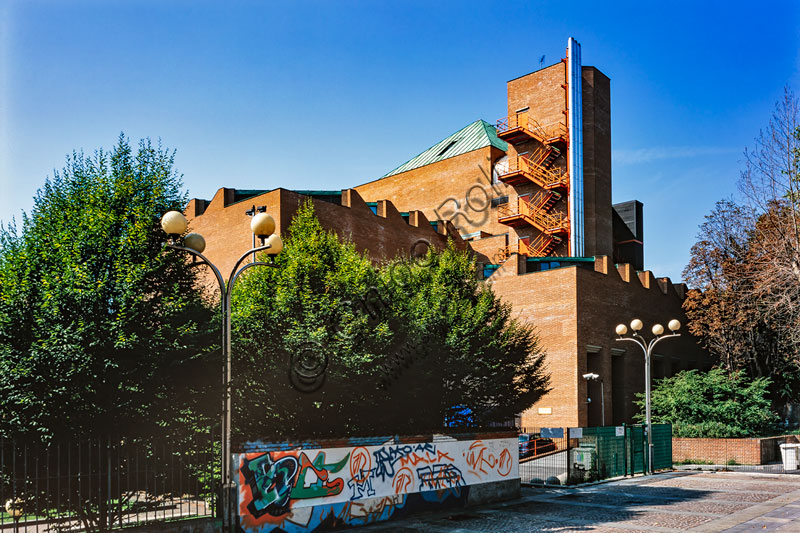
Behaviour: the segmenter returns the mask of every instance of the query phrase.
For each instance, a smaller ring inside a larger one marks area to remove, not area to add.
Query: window
[[[483,266],[483,279],[487,279],[498,269],[500,265],[494,264],[486,264],[484,265]]]
[[[454,140],[453,140],[444,147],[437,155],[437,157],[441,157],[442,156],[459,141],[456,139]]]
[[[494,184],[499,182],[499,176],[503,175],[508,173],[509,169],[509,164],[508,157],[509,156],[505,155],[496,160],[493,166],[492,173],[492,183]]]
[[[508,203],[508,196],[500,196],[502,197],[497,197],[492,199],[491,202],[491,206],[494,207]]]

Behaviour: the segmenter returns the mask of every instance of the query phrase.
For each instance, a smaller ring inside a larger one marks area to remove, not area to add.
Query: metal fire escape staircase
[[[520,153],[509,155],[508,160],[496,166],[497,178],[512,187],[534,183],[542,189],[531,198],[527,195],[518,196],[516,203],[505,204],[498,209],[498,222],[513,227],[530,226],[541,232],[536,237],[520,237],[517,244],[501,249],[501,260],[505,260],[513,253],[533,257],[538,257],[550,255],[564,239],[569,237],[571,226],[567,215],[561,212],[553,212],[552,208],[564,194],[569,194],[570,185],[568,173],[553,164],[557,158],[569,149],[569,138],[567,126],[560,121],[544,126],[530,116],[529,111],[524,110],[498,120],[496,127],[498,137],[513,145],[536,140],[541,146],[532,153]],[[563,114],[567,114],[567,85],[564,83],[565,97]]]
[[[534,140],[542,144],[534,152],[518,154],[497,166],[498,180],[512,186],[535,184],[542,188],[534,196],[520,195],[516,202],[503,205],[498,209],[498,222],[514,228],[529,226],[541,232],[538,236],[520,238],[516,244],[501,250],[501,260],[505,260],[513,253],[533,257],[548,256],[569,235],[570,227],[568,217],[562,212],[550,212],[554,206],[569,190],[569,177],[563,169],[554,166],[555,162],[567,147],[567,130],[562,122],[544,127],[530,117],[526,111],[497,121],[498,137],[512,143]]]
[[[527,111],[523,111],[497,121],[497,126],[496,126],[498,137],[510,143],[515,144],[531,140],[536,140],[546,146],[553,145],[559,145],[566,148],[568,142],[567,126],[560,122],[546,125],[542,125],[537,121],[531,117]]]
[[[561,168],[552,168],[552,163],[561,153],[555,149],[540,148],[532,154],[521,154],[510,158],[503,164],[497,166],[498,180],[512,186],[518,186],[533,183],[547,190],[559,189],[566,190],[569,183],[568,176]]]
[[[558,212],[554,213],[549,211],[561,197],[560,193],[553,191],[541,190],[530,200],[524,196],[517,197],[516,205],[512,203],[499,206],[498,221],[511,227],[532,226],[542,233],[534,239],[524,238],[519,240],[515,249],[507,249],[504,254],[503,260],[513,253],[533,257],[548,256],[562,241],[569,232],[569,219],[562,213]]]

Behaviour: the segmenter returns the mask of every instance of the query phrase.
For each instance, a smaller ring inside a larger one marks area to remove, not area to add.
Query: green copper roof
[[[494,126],[482,120],[477,120],[441,141],[430,148],[383,176],[387,177],[418,168],[491,145],[504,151],[507,151],[507,143],[498,137]]]

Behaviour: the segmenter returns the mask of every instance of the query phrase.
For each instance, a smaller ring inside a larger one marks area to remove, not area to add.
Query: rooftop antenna
[[[545,55],[542,55],[540,58],[539,62],[540,64],[540,68],[544,68],[543,67],[545,60]]]

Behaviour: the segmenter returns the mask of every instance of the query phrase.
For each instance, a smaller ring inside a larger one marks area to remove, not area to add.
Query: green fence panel
[[[622,476],[625,474],[625,439],[623,435],[616,436],[616,427],[602,427],[598,429],[598,467],[600,479],[604,479]]]
[[[644,425],[631,425],[619,430],[616,426],[579,428],[581,436],[569,438],[570,448],[568,452],[568,484],[576,484],[630,475],[647,473],[649,456],[646,429]],[[656,470],[672,468],[672,429],[670,424],[653,424],[653,462]]]
[[[626,426],[626,433],[627,437],[628,471],[629,474],[644,473],[646,464],[646,442],[644,428],[639,425],[635,426]]]
[[[627,463],[626,452],[626,437],[622,435],[617,436],[616,427],[599,427],[581,428],[582,435],[577,441],[571,452],[570,463],[571,468],[570,483],[578,483],[606,479],[625,475]]]
[[[672,426],[669,424],[652,424],[653,435],[654,454],[653,461],[655,470],[664,469],[670,469],[673,467],[672,458]]]

